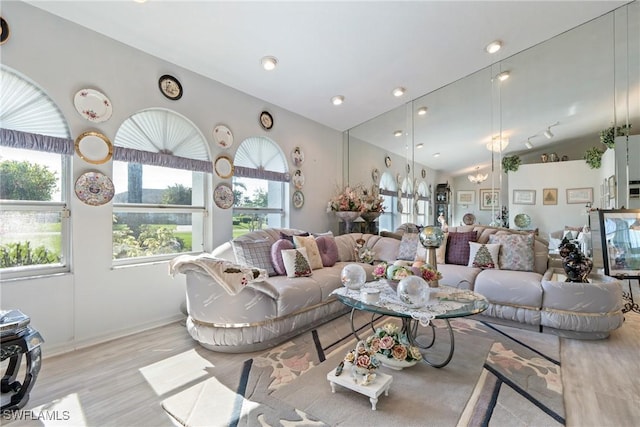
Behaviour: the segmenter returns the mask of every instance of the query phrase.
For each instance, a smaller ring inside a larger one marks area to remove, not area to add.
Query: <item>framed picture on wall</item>
[[[536,190],[513,190],[513,204],[520,204],[535,205],[535,200]]]
[[[558,192],[557,188],[546,188],[544,189],[543,190],[543,205],[557,205],[558,201]]]
[[[457,204],[464,205],[471,205],[475,203],[475,190],[460,190],[458,191],[457,192]]]
[[[499,207],[500,195],[500,189],[480,189],[480,210],[491,210]]]
[[[566,204],[578,204],[591,203],[593,200],[593,188],[590,187],[586,188],[582,188],[566,189]]]

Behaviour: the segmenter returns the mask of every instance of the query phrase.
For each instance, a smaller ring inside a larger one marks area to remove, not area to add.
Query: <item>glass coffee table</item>
[[[449,345],[445,345],[444,360],[436,361],[423,351],[423,361],[436,368],[444,367],[451,361],[455,348],[454,334],[449,319],[469,316],[480,313],[488,308],[488,303],[485,297],[475,292],[442,285],[436,288],[430,288],[431,293],[429,301],[422,308],[410,308],[401,302],[391,284],[385,280],[366,283],[360,290],[351,290],[344,287],[335,290],[331,293],[342,303],[352,308],[350,318],[352,332],[356,339],[360,340],[354,324],[354,312],[359,311],[372,312],[370,326],[375,333],[374,322],[376,315],[396,317],[402,321],[402,332],[406,334],[411,344],[423,350],[432,349],[436,341],[436,332],[438,328],[433,324],[433,320],[440,319],[444,322],[449,338]],[[374,290],[374,296],[379,290],[379,297],[374,301],[371,297],[370,290]],[[420,326],[428,331],[429,335],[421,334]]]

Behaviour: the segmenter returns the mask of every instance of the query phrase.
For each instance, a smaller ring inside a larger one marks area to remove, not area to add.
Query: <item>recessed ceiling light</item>
[[[500,50],[502,46],[502,43],[499,39],[488,44],[485,48],[486,51],[491,54],[495,53]]]
[[[402,130],[398,130],[394,131],[394,136],[399,137],[400,135],[401,137],[403,133]]]
[[[344,96],[340,95],[338,95],[331,98],[331,100],[332,104],[336,106],[341,105],[344,101]]]
[[[436,158],[440,156],[440,154],[441,153],[437,152],[433,154],[433,157],[437,157]]]
[[[424,147],[424,144],[422,143],[418,143],[416,146],[417,149],[420,149]]]
[[[261,63],[263,68],[268,71],[270,71],[276,68],[277,62],[278,62],[276,58],[272,56],[266,56],[261,59]]]
[[[405,94],[406,90],[404,87],[398,87],[394,89],[393,89],[392,93],[395,97],[399,97]]]
[[[420,115],[425,115],[427,112],[428,108],[423,106],[423,107],[418,108],[417,112],[419,116]]]

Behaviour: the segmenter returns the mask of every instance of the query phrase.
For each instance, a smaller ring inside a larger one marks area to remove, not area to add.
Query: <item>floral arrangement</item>
[[[428,282],[442,279],[442,274],[438,271],[428,264],[418,261],[411,266],[412,267],[392,264],[384,262],[377,264],[374,268],[372,275],[378,279],[385,278],[390,280],[399,281],[406,277],[413,275],[418,275]]]
[[[417,347],[410,344],[406,334],[402,333],[397,325],[390,323],[386,323],[383,327],[377,328],[375,334],[367,338],[366,343],[367,347],[375,354],[379,354],[388,358],[393,358],[400,361],[418,361],[422,359],[422,355]]]
[[[384,199],[379,194],[375,186],[369,190],[362,185],[358,185],[353,187],[348,186],[341,190],[329,200],[327,207],[327,212],[338,211],[373,212],[383,212],[384,208],[383,203]]]
[[[370,372],[372,372],[380,366],[380,362],[375,355],[376,352],[366,346],[363,341],[359,341],[355,349],[348,352],[344,358],[344,362],[357,368],[361,368]]]
[[[356,260],[363,263],[372,264],[375,258],[375,251],[371,248],[365,245],[365,239],[356,239],[356,246],[354,251]]]

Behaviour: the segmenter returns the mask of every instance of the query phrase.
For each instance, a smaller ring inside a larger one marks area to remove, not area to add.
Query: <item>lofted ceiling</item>
[[[424,95],[604,14],[629,2],[623,1],[356,1],[256,1],[181,1],[149,0],[145,2],[127,1],[26,1],[30,4],[131,46],[337,130],[342,131],[355,127]],[[451,154],[434,163],[431,150],[421,163],[434,168],[454,172],[476,163],[479,152],[464,147],[472,138],[463,134],[451,135],[445,133],[424,143],[448,141],[441,151]],[[267,54],[278,58],[278,68],[268,72],[262,69],[260,59]],[[483,48],[497,38],[505,44],[498,54],[491,56]],[[408,90],[403,97],[395,98],[391,90],[400,85]],[[400,152],[389,138],[377,138],[391,151]],[[346,101],[340,106],[331,105],[330,98],[342,94]],[[559,114],[550,112],[540,123],[554,123]],[[452,94],[452,99],[464,104],[466,94]],[[526,107],[535,112],[536,99]]]

